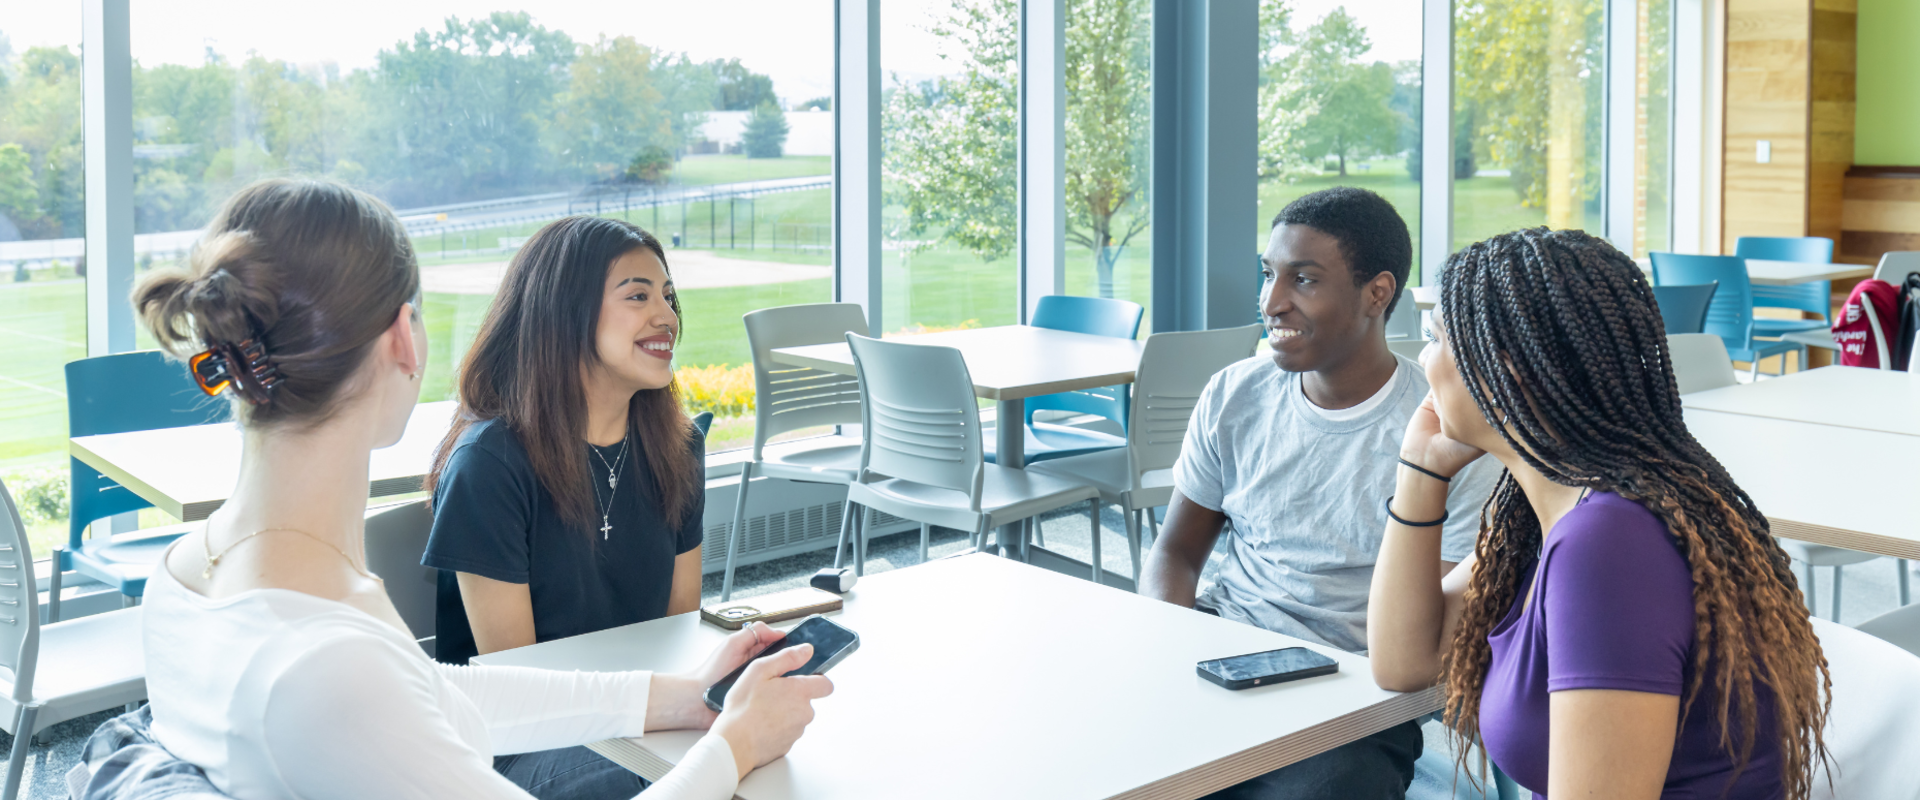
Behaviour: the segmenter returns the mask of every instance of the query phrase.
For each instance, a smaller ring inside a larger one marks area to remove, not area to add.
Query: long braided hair
[[[1703,688],[1719,724],[1721,744],[1736,760],[1735,778],[1747,766],[1758,731],[1769,731],[1779,742],[1788,800],[1808,797],[1814,762],[1828,759],[1822,735],[1830,701],[1830,677],[1788,559],[1750,498],[1686,429],[1661,318],[1649,286],[1632,260],[1604,241],[1580,231],[1537,228],[1506,233],[1467,247],[1450,258],[1442,278],[1444,322],[1452,353],[1469,392],[1484,418],[1528,464],[1556,483],[1610,492],[1638,502],[1665,523],[1690,569],[1693,584],[1695,641],[1690,681],[1682,700],[1682,725]],[[1486,504],[1463,614],[1443,664],[1447,720],[1456,733],[1460,758],[1479,740],[1479,706],[1491,656],[1488,633],[1510,611],[1545,540],[1538,519],[1517,482],[1507,472]],[[1757,720],[1756,682],[1772,690],[1772,724]]]

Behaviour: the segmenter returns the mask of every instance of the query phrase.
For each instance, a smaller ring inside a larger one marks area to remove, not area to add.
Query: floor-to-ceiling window
[[[1018,3],[1013,0],[901,0],[882,4],[881,24],[883,207],[883,334],[893,334],[1011,324],[1017,321],[1018,163]]]
[[[1150,308],[1152,238],[1150,196],[1152,131],[1151,118],[1151,64],[1152,4],[1149,0],[1067,0],[1064,43],[1065,105],[1064,115],[1065,293],[1128,300]]]
[[[1635,194],[1633,230],[1633,256],[1644,257],[1653,250],[1669,250],[1673,247],[1671,227],[1672,215],[1671,193],[1673,173],[1672,160],[1673,0],[1638,0],[1636,58],[1634,78],[1636,83]]]
[[[1453,247],[1457,248],[1492,235],[1525,227],[1580,228],[1600,236],[1603,231],[1605,41],[1605,0],[1456,0],[1454,7],[1454,67],[1455,163],[1453,173]]]
[[[829,299],[831,266],[831,0],[757,4],[750,19],[716,4],[546,2],[504,6],[460,0],[431,4],[297,4],[278,8],[269,24],[245,2],[155,0],[132,7],[136,215],[139,270],[179,263],[201,227],[225,196],[251,181],[276,174],[328,178],[367,190],[399,210],[421,259],[433,353],[422,400],[455,398],[457,371],[509,262],[525,239],[554,218],[592,213],[634,222],[665,241],[685,317],[674,364],[690,411],[716,411],[709,451],[742,446],[752,438],[753,381],[741,314],[763,307]]]
[[[1259,106],[1259,212],[1258,247],[1265,248],[1271,220],[1288,202],[1313,191],[1334,186],[1355,186],[1372,190],[1390,201],[1406,221],[1418,254],[1420,234],[1421,110],[1421,3],[1411,0],[1262,0]],[[1419,283],[1419,264],[1415,265],[1412,283]]]
[[[67,400],[64,365],[87,355],[81,57],[82,9],[76,1],[10,7],[0,22],[0,476],[17,502],[36,555],[43,556],[66,536],[68,459],[66,441]]]

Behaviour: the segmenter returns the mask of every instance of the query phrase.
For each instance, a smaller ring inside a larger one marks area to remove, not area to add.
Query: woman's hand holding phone
[[[646,730],[706,729],[712,726],[718,715],[704,703],[704,693],[709,687],[785,637],[785,633],[755,621],[729,635],[700,666],[686,673],[655,673],[650,684],[650,696]]]
[[[784,756],[814,717],[811,701],[831,695],[833,688],[832,680],[822,675],[780,677],[806,664],[813,654],[812,644],[800,644],[751,663],[726,696],[725,708],[713,725],[713,731],[730,745],[741,778],[756,768]]]

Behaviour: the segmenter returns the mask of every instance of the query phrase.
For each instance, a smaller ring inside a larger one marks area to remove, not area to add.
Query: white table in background
[[[1746,259],[1750,282],[1755,285],[1776,286],[1794,285],[1818,281],[1844,280],[1871,277],[1875,268],[1870,265],[1765,260],[1761,259]]]
[[[1792,373],[1783,377],[1684,395],[1681,402],[1687,408],[1900,434],[1920,437],[1920,375],[1905,372],[1841,366],[1832,366]]]
[[[835,619],[861,635],[861,648],[831,672],[836,693],[814,704],[818,715],[787,757],[752,772],[736,792],[744,800],[979,800],[1193,799],[1439,709],[1438,691],[1398,694],[1375,687],[1365,658],[1003,559],[973,554],[885,573],[861,581]],[[483,656],[479,663],[589,670],[686,669],[703,660],[725,632],[699,622],[697,612]],[[1307,646],[1340,662],[1337,674],[1236,692],[1226,691],[1196,675],[1197,661],[1290,646]],[[650,779],[659,779],[701,735],[681,730],[595,744],[593,750]]]
[[[1024,399],[1066,391],[1132,383],[1144,346],[1142,341],[1017,325],[933,333],[892,339],[897,342],[954,347],[962,353],[978,397],[996,401],[996,459],[1001,466],[1024,468]],[[857,374],[849,345],[838,343],[772,349],[773,358],[783,363],[850,375]],[[1011,538],[1019,525],[1001,527],[998,542],[1005,549],[1016,552],[1020,544]]]
[[[1914,514],[1916,492],[1920,492],[1920,436],[1688,407],[1684,415],[1695,438],[1726,467],[1736,483],[1752,497],[1775,536],[1899,558],[1920,559],[1920,515]]]
[[[75,457],[182,522],[204,519],[225,502],[237,481],[242,452],[242,433],[232,422],[144,431],[70,438],[70,453]],[[373,451],[370,464],[370,498],[419,492],[432,463],[433,452],[449,430],[458,402],[444,401],[416,405],[401,440],[389,448]]]

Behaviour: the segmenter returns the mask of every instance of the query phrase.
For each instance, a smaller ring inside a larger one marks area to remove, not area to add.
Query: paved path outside
[[[669,253],[675,285],[681,290],[751,285],[831,278],[831,266],[808,265],[741,259],[718,256],[709,251],[683,250]],[[424,290],[428,292],[476,295],[492,295],[497,290],[509,263],[503,261],[425,266],[421,270]]]

